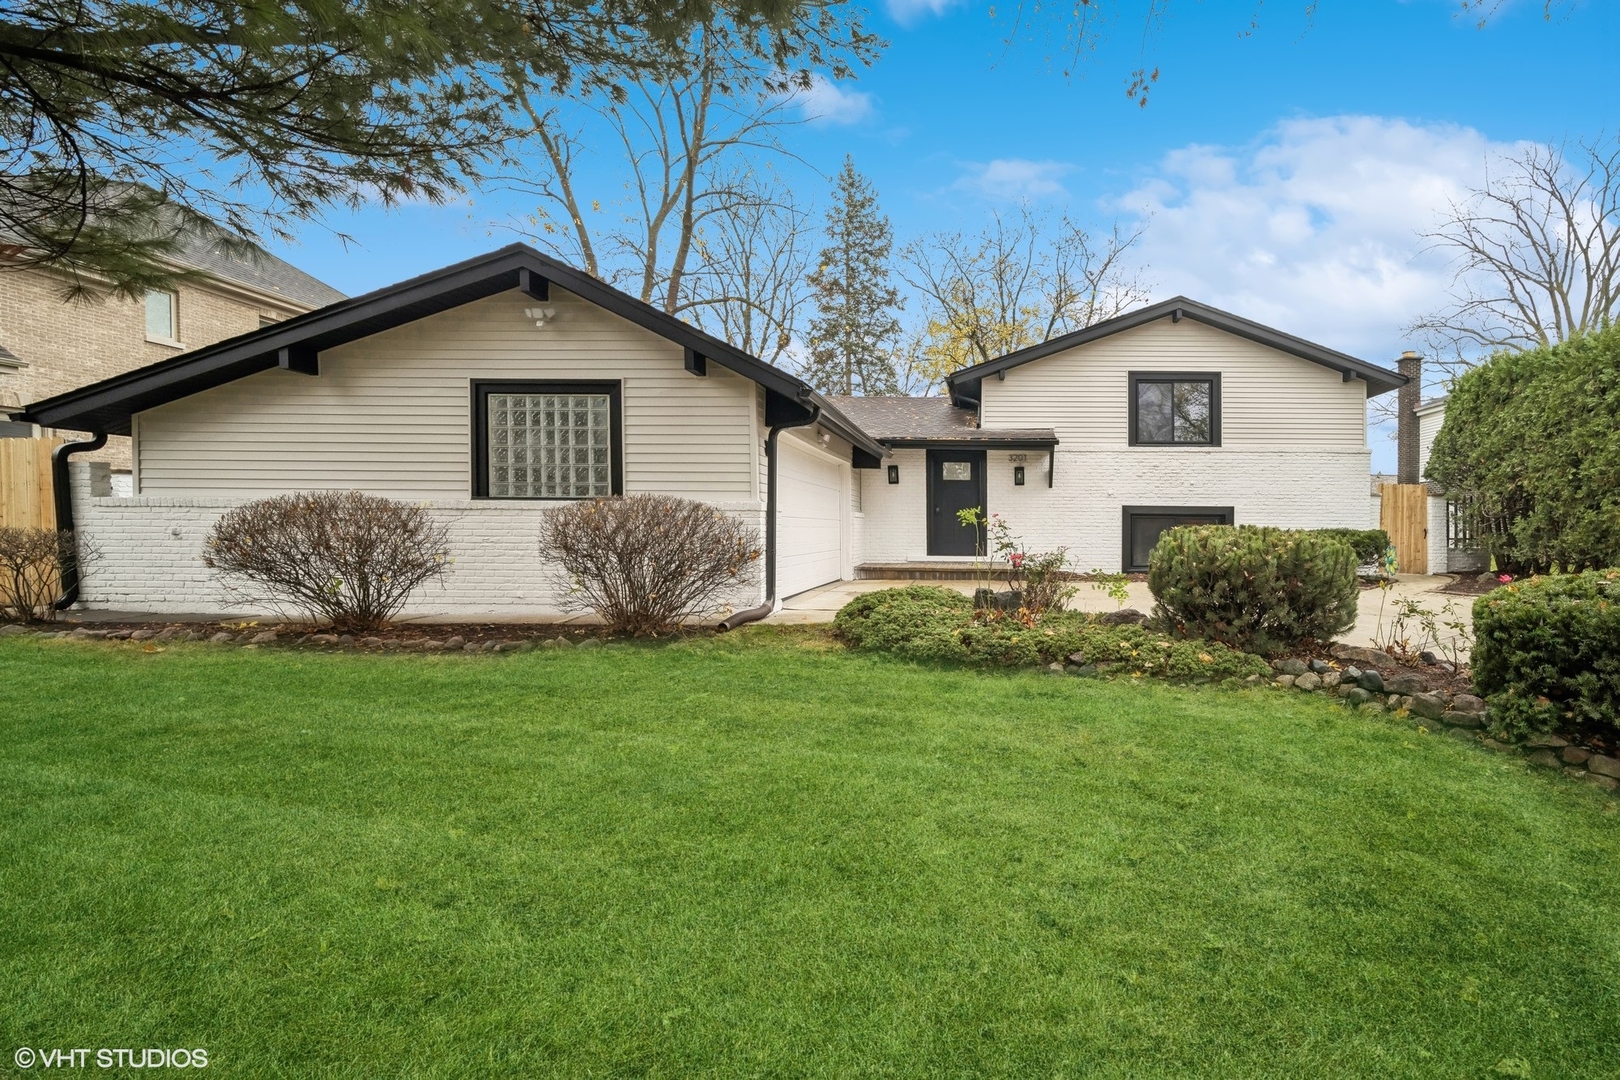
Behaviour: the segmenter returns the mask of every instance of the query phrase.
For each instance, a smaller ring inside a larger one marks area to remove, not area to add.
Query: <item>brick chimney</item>
[[[1398,390],[1398,413],[1397,432],[1398,462],[1397,481],[1402,484],[1415,484],[1421,481],[1419,470],[1419,422],[1415,412],[1421,403],[1422,383],[1422,357],[1414,351],[1404,351],[1397,364],[1398,372],[1411,380]]]

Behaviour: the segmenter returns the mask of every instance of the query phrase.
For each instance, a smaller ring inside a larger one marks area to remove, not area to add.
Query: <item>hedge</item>
[[[1443,486],[1448,498],[1469,505],[1478,516],[1483,543],[1501,567],[1515,570],[1598,569],[1620,565],[1620,400],[1620,324],[1543,349],[1499,353],[1459,378],[1448,399],[1444,422],[1434,441],[1426,475]]]
[[[1200,525],[1178,527],[1165,531],[1150,555],[1148,583],[1157,601],[1156,616],[1161,625],[1181,636],[1217,641],[1248,652],[1272,654],[1310,640],[1329,641],[1355,624],[1357,603],[1356,555],[1346,542],[1314,532],[1251,526]]]
[[[1310,530],[1314,535],[1328,539],[1335,539],[1348,544],[1352,549],[1359,565],[1380,562],[1384,557],[1390,543],[1387,531],[1380,529],[1371,529],[1330,528]]]
[[[1471,658],[1476,687],[1490,701],[1494,727],[1509,733],[1563,730],[1590,723],[1620,729],[1620,570],[1613,569],[1570,575],[1531,577],[1495,590],[1474,601],[1473,622],[1476,641]]]
[[[854,647],[885,652],[905,659],[1016,668],[1065,660],[1078,652],[1088,664],[1119,664],[1122,671],[1178,679],[1209,678],[1215,680],[1268,674],[1265,661],[1214,643],[1181,640],[1137,626],[1104,626],[1081,612],[1056,612],[1043,616],[1030,627],[1011,617],[985,622],[976,621],[970,599],[951,589],[918,585],[867,593],[848,603],[835,617],[834,628],[839,637]]]

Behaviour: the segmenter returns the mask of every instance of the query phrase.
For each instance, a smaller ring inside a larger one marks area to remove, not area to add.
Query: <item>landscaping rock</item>
[[[1569,741],[1553,734],[1538,733],[1530,736],[1524,740],[1524,746],[1532,749],[1547,748],[1558,749],[1569,745]]]
[[[131,637],[132,631],[128,630],[116,630],[110,631],[106,634],[106,639],[111,640],[127,640]]]
[[[1383,652],[1367,648],[1342,644],[1335,644],[1328,650],[1331,656],[1342,661],[1351,661],[1363,666],[1374,666],[1391,663],[1391,659],[1389,655]]]
[[[1362,672],[1360,668],[1351,665],[1343,668],[1341,673],[1342,678],[1345,682],[1354,683],[1358,680]]]
[[[91,631],[84,627],[80,627],[69,632],[68,636],[72,639],[83,639],[91,636]]]
[[[352,646],[355,642],[355,637],[351,634],[344,634],[339,635],[338,642],[340,646]]]
[[[1604,775],[1588,772],[1583,779],[1587,783],[1597,786],[1607,792],[1613,792],[1620,787],[1620,780]]]
[[[1123,608],[1118,610],[1101,615],[1097,621],[1100,625],[1109,626],[1134,625],[1145,625],[1149,620],[1149,616],[1136,609],[1130,608]]]
[[[472,642],[464,645],[462,651],[471,653],[482,651],[483,647],[482,643]]]
[[[1346,689],[1342,688],[1344,700],[1353,707],[1371,702],[1372,698],[1371,692],[1358,686]]]
[[[517,651],[520,645],[517,641],[504,640],[496,643],[494,651],[505,653]]]
[[[132,632],[130,635],[130,640],[137,641],[142,641],[157,637],[158,631],[147,628],[143,628]]]
[[[533,641],[529,639],[524,639],[518,643],[517,651],[525,653],[533,651],[535,645]]]
[[[161,642],[168,642],[174,640],[179,637],[182,632],[179,628],[169,627],[162,630],[157,633],[155,640]]]
[[[1357,680],[1358,685],[1364,690],[1375,693],[1384,691],[1385,685],[1381,674],[1374,670],[1363,670]]]
[[[599,638],[588,637],[578,643],[578,648],[598,648],[602,646],[602,642]]]
[[[1445,733],[1451,736],[1471,743],[1477,741],[1477,735],[1472,731],[1462,728],[1449,728]]]
[[[1282,659],[1272,663],[1274,669],[1284,675],[1295,676],[1306,674],[1309,670],[1304,661],[1294,658]]]
[[[213,643],[221,644],[234,641],[234,635],[225,631],[220,631],[213,634],[208,640]]]
[[[7,624],[0,627],[0,637],[7,637],[20,635],[30,633],[29,629],[25,626],[20,624]]]
[[[1066,670],[1071,674],[1078,677],[1088,678],[1096,676],[1098,670],[1095,664],[1081,664],[1079,665],[1069,665]],[[1254,676],[1253,678],[1258,680],[1258,676]]]
[[[1559,768],[1561,764],[1557,755],[1547,749],[1539,749],[1527,755],[1527,759],[1530,763],[1539,767],[1554,768]]]
[[[459,635],[455,635],[444,641],[444,648],[448,651],[462,650],[466,644],[466,639]]]
[[[1462,693],[1454,696],[1452,702],[1452,708],[1458,712],[1483,713],[1487,707],[1483,699],[1471,694]]]
[[[1409,708],[1410,703],[1410,699],[1398,694],[1390,694],[1386,700],[1386,705],[1390,711],[1396,711]]]
[[[1293,687],[1296,682],[1296,676],[1288,674],[1278,675],[1273,681],[1278,687],[1288,688]]]
[[[1423,664],[1433,666],[1439,662],[1439,657],[1431,651],[1425,650],[1420,652],[1419,659]]]
[[[1321,684],[1324,689],[1332,689],[1340,687],[1343,677],[1340,672],[1330,670],[1320,675]]]
[[[445,643],[437,640],[430,639],[422,642],[422,649],[425,651],[442,651],[445,647]]]
[[[1592,752],[1583,747],[1573,746],[1566,746],[1560,750],[1560,759],[1571,765],[1585,765],[1592,756]]]
[[[366,647],[377,647],[382,645],[382,639],[377,636],[367,636],[359,639],[359,645]]]
[[[1565,777],[1570,779],[1577,780],[1584,778],[1587,774],[1586,770],[1571,766],[1565,766],[1561,770]]]
[[[1460,712],[1453,709],[1443,712],[1440,717],[1441,721],[1453,727],[1472,729],[1476,729],[1482,726],[1482,718],[1479,713],[1465,712]]]
[[[555,639],[554,639],[559,647],[574,647],[575,643],[570,639],[566,637],[560,637]]]
[[[1065,673],[1065,669],[1063,664],[1059,662],[1053,662],[1046,665],[1046,669],[1051,673],[1060,675]]]
[[[1620,759],[1603,755],[1594,754],[1587,760],[1587,767],[1591,772],[1601,775],[1614,778],[1620,778]]]
[[[326,645],[336,645],[340,640],[337,635],[327,634],[316,634],[309,637],[309,642],[313,644]]]
[[[1308,666],[1310,672],[1319,675],[1323,675],[1333,671],[1332,665],[1318,658],[1314,658],[1309,661]]]
[[[1386,686],[1389,691],[1403,695],[1414,695],[1423,693],[1427,691],[1428,685],[1421,677],[1411,673],[1400,673],[1394,675],[1386,682]]]
[[[1480,742],[1490,748],[1501,751],[1510,751],[1515,748],[1511,745],[1489,737],[1483,737]]]
[[[251,639],[251,644],[271,644],[276,642],[278,634],[276,630],[268,630],[257,634]]]
[[[1068,663],[1079,665],[1083,665],[1087,662],[1083,653],[1079,652],[1073,652],[1066,658]]]
[[[1294,682],[1295,689],[1312,692],[1321,688],[1322,680],[1319,675],[1308,672],[1297,677]]]
[[[1410,696],[1408,706],[1414,714],[1427,719],[1440,719],[1447,710],[1445,699],[1442,695],[1431,693],[1420,693]]]

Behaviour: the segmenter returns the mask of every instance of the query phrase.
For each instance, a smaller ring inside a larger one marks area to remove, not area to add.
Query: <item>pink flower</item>
[[[1009,555],[1012,566],[1020,568],[1024,560],[1024,553],[1018,552],[1014,552]]]
[[[1511,583],[1514,579],[1514,576],[1508,573],[1503,573],[1498,575],[1498,581],[1503,584]]]

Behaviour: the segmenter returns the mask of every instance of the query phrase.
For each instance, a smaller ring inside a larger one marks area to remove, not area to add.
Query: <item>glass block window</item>
[[[489,388],[483,399],[485,471],[484,495],[495,498],[577,499],[609,496],[615,494],[615,394],[598,384],[572,388],[560,385],[518,390],[507,386]]]

